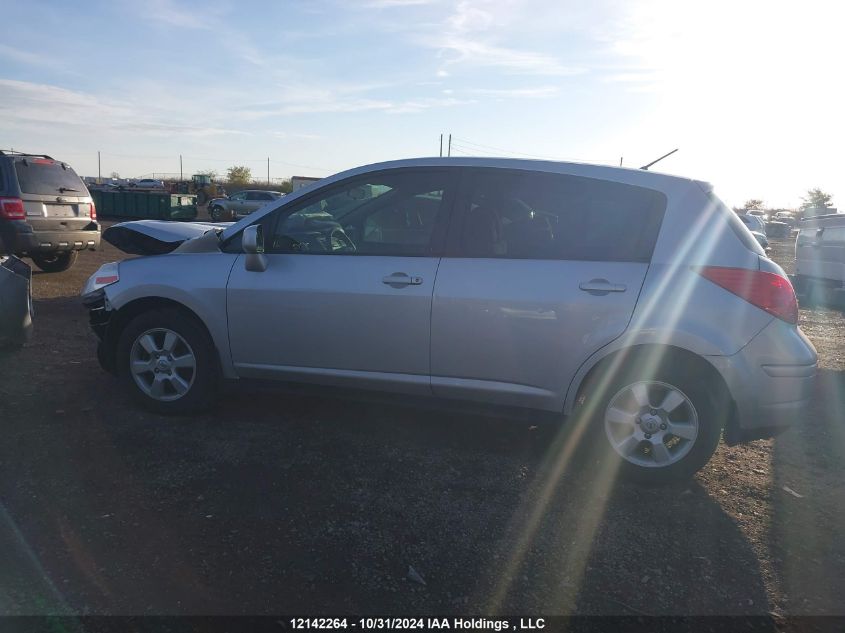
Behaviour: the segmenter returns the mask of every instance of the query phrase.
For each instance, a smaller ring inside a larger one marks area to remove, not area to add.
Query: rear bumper
[[[732,356],[707,358],[720,372],[732,395],[735,406],[735,414],[726,427],[726,439],[732,443],[774,436],[794,424],[802,422],[806,417],[813,400],[817,361],[815,348],[801,330],[778,319],[774,320],[740,351]]]
[[[10,254],[17,254],[50,253],[77,250],[96,250],[100,245],[100,228],[98,223],[93,220],[80,229],[55,229],[35,230],[25,221],[4,222],[0,227],[0,252]]]

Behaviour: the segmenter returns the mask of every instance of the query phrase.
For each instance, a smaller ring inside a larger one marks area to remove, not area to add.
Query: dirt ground
[[[82,253],[75,268],[62,274],[34,274],[36,329],[32,342],[0,364],[0,614],[277,614],[281,613],[462,614],[502,612],[534,614],[844,614],[845,556],[845,319],[840,311],[801,310],[801,326],[820,351],[816,404],[784,436],[737,447],[723,447],[691,483],[669,488],[643,488],[617,480],[605,467],[566,453],[567,433],[548,425],[356,399],[254,392],[227,395],[209,415],[169,419],[138,410],[95,361],[95,343],[77,293],[87,277],[102,263],[122,256],[107,244],[97,253]],[[791,265],[790,242],[776,242],[773,257],[787,268]]]

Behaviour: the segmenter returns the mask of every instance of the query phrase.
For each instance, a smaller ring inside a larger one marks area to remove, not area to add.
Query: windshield
[[[72,168],[60,162],[46,159],[20,159],[15,161],[15,169],[21,191],[25,193],[44,195],[52,195],[68,193],[84,196],[88,195],[87,188]]]

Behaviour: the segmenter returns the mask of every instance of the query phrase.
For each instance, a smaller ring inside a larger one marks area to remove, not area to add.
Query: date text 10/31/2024
[[[299,617],[290,619],[291,628],[301,630],[320,629],[324,630],[341,629],[380,630],[488,630],[495,631],[520,630],[539,630],[545,628],[545,620],[541,618],[520,618],[515,621],[500,619],[474,618],[437,618],[433,617],[421,618],[409,618],[393,617],[389,618],[369,617],[355,619],[349,618],[307,618]]]

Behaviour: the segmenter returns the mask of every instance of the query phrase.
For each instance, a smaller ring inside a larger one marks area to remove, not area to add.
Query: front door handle
[[[596,295],[604,295],[611,292],[625,292],[627,288],[625,284],[614,284],[605,279],[599,279],[593,279],[587,282],[581,282],[579,285],[580,290]]]
[[[417,276],[410,276],[405,273],[397,272],[383,278],[382,281],[385,284],[395,288],[399,288],[411,285],[421,285],[423,281],[421,277]]]

